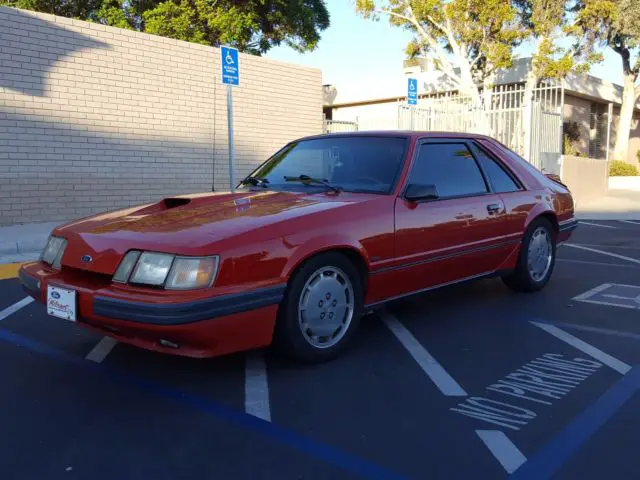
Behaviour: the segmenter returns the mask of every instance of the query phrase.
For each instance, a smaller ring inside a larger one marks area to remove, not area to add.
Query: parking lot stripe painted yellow
[[[0,264],[0,280],[10,279],[11,278],[15,278],[18,276],[18,272],[20,267],[23,263],[12,263],[8,264]]]

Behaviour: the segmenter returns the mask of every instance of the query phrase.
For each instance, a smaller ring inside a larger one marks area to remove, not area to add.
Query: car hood
[[[173,253],[209,254],[207,247],[217,241],[300,216],[353,203],[358,196],[346,194],[269,191],[244,191],[231,193],[210,193],[170,197],[156,203],[97,215],[79,220],[55,229],[53,233],[65,237],[69,242],[62,260],[63,265],[113,275],[124,253],[132,248]],[[87,256],[91,256],[91,261],[87,262]]]

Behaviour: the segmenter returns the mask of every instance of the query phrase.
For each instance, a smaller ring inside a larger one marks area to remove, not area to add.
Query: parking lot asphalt
[[[16,279],[0,280],[0,372],[3,388],[0,397],[0,479],[203,479],[301,479],[552,478],[635,478],[640,467],[637,436],[640,420],[640,308],[640,222],[584,221],[568,243],[560,247],[554,274],[546,289],[535,294],[514,294],[498,278],[451,287],[390,304],[366,317],[350,351],[335,361],[317,366],[296,365],[262,351],[204,360],[162,355],[110,342],[69,322],[48,316],[43,306],[26,300]]]

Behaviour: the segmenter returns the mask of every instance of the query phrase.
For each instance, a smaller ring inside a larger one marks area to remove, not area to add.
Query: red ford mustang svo
[[[39,261],[22,266],[19,277],[27,293],[46,305],[48,313],[132,345],[163,352],[195,357],[209,357],[273,344],[298,360],[317,362],[336,357],[354,336],[363,313],[384,302],[467,280],[499,275],[514,290],[532,292],[545,287],[553,272],[557,243],[567,240],[577,225],[571,194],[557,177],[544,175],[512,151],[491,138],[476,135],[392,131],[324,135],[305,138],[287,144],[241,182],[234,191],[175,196],[155,203],[85,218],[54,229]]]

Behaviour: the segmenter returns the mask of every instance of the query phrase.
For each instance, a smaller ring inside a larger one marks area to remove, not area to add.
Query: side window
[[[497,193],[504,193],[518,191],[520,190],[519,186],[499,164],[492,158],[478,147],[474,145],[474,153],[480,162],[490,180],[494,190]]]
[[[441,198],[466,195],[483,194],[489,192],[480,169],[468,148],[464,143],[426,143],[421,146],[409,179],[410,183],[415,183],[427,185],[431,184],[435,185]]]

